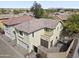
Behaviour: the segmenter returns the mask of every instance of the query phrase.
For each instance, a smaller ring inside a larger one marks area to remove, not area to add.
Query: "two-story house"
[[[33,20],[29,20],[31,21],[24,22],[18,25],[14,26],[16,30],[17,33],[16,34],[17,38],[16,36],[17,42],[17,44],[19,44],[25,48],[28,49],[29,54],[32,50],[33,51],[38,52],[38,47],[41,45],[45,47],[50,48],[50,47],[55,45],[57,41],[58,39],[59,41],[61,30],[62,32],[63,26],[63,25],[61,21],[49,19],[35,19]]]

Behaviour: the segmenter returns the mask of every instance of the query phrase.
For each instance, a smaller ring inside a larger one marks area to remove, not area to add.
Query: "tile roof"
[[[62,13],[57,13],[59,14],[54,16],[59,17],[57,18],[61,20],[65,21],[63,20],[68,20],[68,19],[71,14],[66,12]]]
[[[17,30],[22,31],[27,33],[31,33],[38,30],[46,27],[49,28],[54,29],[58,23],[60,21],[56,20],[46,19],[34,19],[27,22],[24,22],[18,25],[14,26]]]
[[[3,20],[2,24],[3,23],[7,25],[14,25],[19,24],[28,20],[31,20],[33,18],[30,16],[21,16],[17,17],[10,18],[7,20]]]

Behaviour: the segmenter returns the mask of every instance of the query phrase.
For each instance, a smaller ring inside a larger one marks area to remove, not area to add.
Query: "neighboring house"
[[[2,22],[2,21],[7,20],[7,22],[9,18],[18,17],[20,15],[8,14],[0,14],[0,27],[3,31],[4,26]]]
[[[66,12],[62,13],[58,12],[60,13],[56,13],[54,16],[54,18],[59,19],[57,20],[62,20],[64,22],[68,21],[69,16],[73,14]]]
[[[59,41],[61,30],[62,32],[63,26],[63,25],[61,21],[49,19],[35,19],[33,20],[32,20],[22,23],[18,25],[14,26],[17,32],[16,37],[17,35],[16,39],[17,37],[17,44],[19,44],[25,48],[29,50],[28,51],[29,53],[33,51],[38,52],[38,47],[41,45],[47,48],[51,48],[50,47],[55,45],[57,42],[58,39]]]
[[[16,35],[15,32],[16,34],[14,26],[26,21],[31,20],[32,17],[28,16],[21,16],[19,17],[14,17],[7,20],[2,21],[2,22],[4,25],[4,31],[6,36],[7,36],[12,40],[14,40]]]

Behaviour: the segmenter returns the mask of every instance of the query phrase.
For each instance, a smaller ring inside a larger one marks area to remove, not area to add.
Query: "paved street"
[[[12,47],[4,40],[2,38],[0,33],[0,58],[8,58],[6,57],[11,58],[16,58],[19,57],[17,58],[25,57],[23,56]]]

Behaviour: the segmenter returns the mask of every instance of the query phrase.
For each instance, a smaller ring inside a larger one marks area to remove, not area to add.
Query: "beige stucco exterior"
[[[36,46],[37,47],[40,46],[41,40],[42,39],[41,35],[44,35],[46,32],[44,29],[38,30],[38,31],[34,32],[34,37],[32,37],[32,33],[28,35],[25,33],[23,32],[23,35],[20,35],[20,33],[17,31],[16,37],[17,36],[17,42],[18,44],[23,44],[20,42],[20,40],[27,44],[29,47],[28,49],[26,46],[23,47],[29,50],[30,53],[34,49],[33,46]],[[57,41],[59,39],[59,35],[60,35],[61,30],[63,29],[63,27],[62,24],[59,22],[55,29],[52,30],[53,31],[53,35],[51,37],[50,36],[48,40],[49,40],[49,47],[50,47],[50,42],[53,40],[53,46]],[[56,39],[56,36],[58,37],[58,39]],[[46,39],[43,38],[44,40]],[[20,40],[18,40],[19,38]],[[19,37],[19,36],[21,36]],[[21,37],[21,38],[20,38]]]
[[[29,47],[30,48],[26,48],[28,47],[26,46],[23,47],[29,50],[30,53],[33,49],[33,45],[34,46],[38,47],[40,44],[41,33],[42,34],[44,34],[44,29],[41,29],[41,30],[34,32],[34,37],[32,37],[32,34],[27,35],[27,34],[23,32],[23,36],[19,34],[18,30],[16,34],[17,38],[17,44],[21,44],[20,40],[27,44]],[[21,38],[20,39],[20,37],[21,37]],[[18,41],[18,39],[19,39],[19,40]]]
[[[44,34],[44,29],[42,29],[36,32],[34,32],[34,36],[33,38],[31,33],[29,36],[29,38],[33,45],[35,45],[37,48],[40,44],[41,35]]]
[[[34,46],[38,47],[40,44],[41,35],[44,34],[44,29],[42,29],[36,32],[34,32],[34,36],[33,38],[31,33],[29,36],[30,42],[32,45],[31,49],[33,50],[33,46]]]
[[[55,28],[51,32],[47,34],[51,34],[51,36],[48,37],[46,36],[41,37],[44,40],[48,41],[48,48],[50,48],[50,45],[51,45],[51,41],[53,41],[52,45],[54,46],[57,43],[57,40],[59,40],[60,37],[60,34],[63,28],[63,25],[61,24],[61,22],[58,23],[55,29]],[[45,32],[45,31],[44,31]],[[52,34],[51,33],[52,33]],[[44,35],[45,35],[45,34]]]
[[[62,32],[63,26],[60,22],[59,22],[55,29],[53,30],[53,34],[50,38],[50,43],[53,39],[53,44],[54,46],[57,42],[58,39],[59,41],[61,30]],[[57,37],[57,38],[56,39],[56,37]]]

